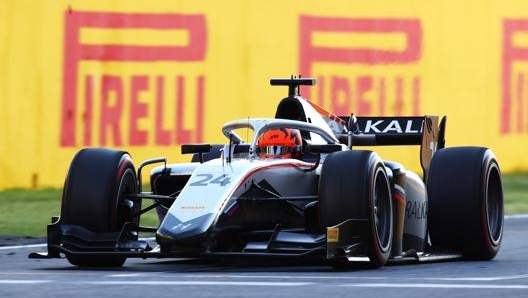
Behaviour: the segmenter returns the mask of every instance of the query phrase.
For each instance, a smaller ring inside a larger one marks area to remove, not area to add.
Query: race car
[[[496,158],[491,149],[480,147],[445,147],[446,116],[396,117],[359,117],[355,115],[337,116],[300,95],[300,86],[316,84],[314,79],[293,77],[270,80],[271,85],[288,86],[288,96],[279,101],[274,118],[246,118],[228,122],[221,128],[227,144],[186,144],[181,146],[182,154],[191,154],[191,162],[168,164],[166,158],[156,158],[145,161],[136,168],[128,152],[105,148],[84,148],[73,158],[65,180],[60,216],[53,217],[47,228],[47,253],[31,253],[30,258],[66,258],[72,265],[94,267],[122,266],[127,258],[241,258],[245,257],[268,258],[315,259],[326,265],[342,268],[359,264],[374,268],[390,263],[435,261],[457,258],[487,260],[494,258],[501,245],[504,224],[502,175]],[[420,146],[420,157],[423,173],[417,174],[395,161],[383,160],[377,152],[360,147],[391,146],[395,145]],[[141,227],[141,215],[153,209],[157,211],[160,222],[157,227]],[[142,169],[151,164],[149,192],[142,189]],[[139,237],[140,233],[154,235],[148,238]]]

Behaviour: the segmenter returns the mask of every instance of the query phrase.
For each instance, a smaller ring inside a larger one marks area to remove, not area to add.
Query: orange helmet
[[[257,143],[258,149],[258,156],[262,158],[296,158],[300,157],[302,150],[302,139],[299,129],[280,128],[267,131],[259,136]]]

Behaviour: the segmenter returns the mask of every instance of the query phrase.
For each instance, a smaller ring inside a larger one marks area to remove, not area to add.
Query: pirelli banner
[[[273,117],[278,100],[286,95],[287,89],[269,86],[269,78],[296,75],[317,78],[317,85],[303,90],[302,95],[338,115],[388,116],[447,115],[446,146],[477,145],[493,148],[504,171],[528,170],[528,12],[525,1],[504,0],[368,1],[249,1],[245,0],[215,1],[160,0],[156,1],[52,1],[19,0],[0,2],[0,189],[20,187],[61,187],[74,153],[84,147],[114,147],[129,151],[136,163],[151,157],[167,156],[170,162],[188,160],[179,154],[181,143],[222,142],[221,126],[231,119],[251,117]],[[375,148],[384,158],[399,161],[410,169],[419,170],[419,149],[410,147]]]

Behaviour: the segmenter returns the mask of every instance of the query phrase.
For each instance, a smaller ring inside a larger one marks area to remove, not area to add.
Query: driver
[[[302,140],[300,132],[298,129],[281,128],[279,129],[274,129],[267,131],[261,135],[259,137],[257,141],[257,153],[260,158],[300,158],[302,151]]]

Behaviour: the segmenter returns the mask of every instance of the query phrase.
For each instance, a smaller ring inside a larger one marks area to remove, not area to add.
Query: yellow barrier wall
[[[303,90],[303,94],[337,114],[384,115],[448,115],[447,146],[476,145],[493,148],[504,171],[528,170],[528,160],[525,156],[528,142],[528,14],[523,1],[501,0],[437,1],[331,1],[249,1],[245,0],[219,1],[160,0],[156,1],[73,1],[2,0],[0,7],[0,188],[61,186],[73,155],[81,148],[89,146],[122,148],[129,151],[137,163],[150,157],[167,156],[171,162],[186,160],[179,153],[179,144],[191,142],[224,142],[220,130],[222,124],[232,119],[253,116],[273,116],[276,104],[286,93],[285,88],[269,87],[269,78],[301,74],[319,79],[317,87]],[[419,170],[417,148],[379,148],[385,158],[400,161],[412,169]]]

